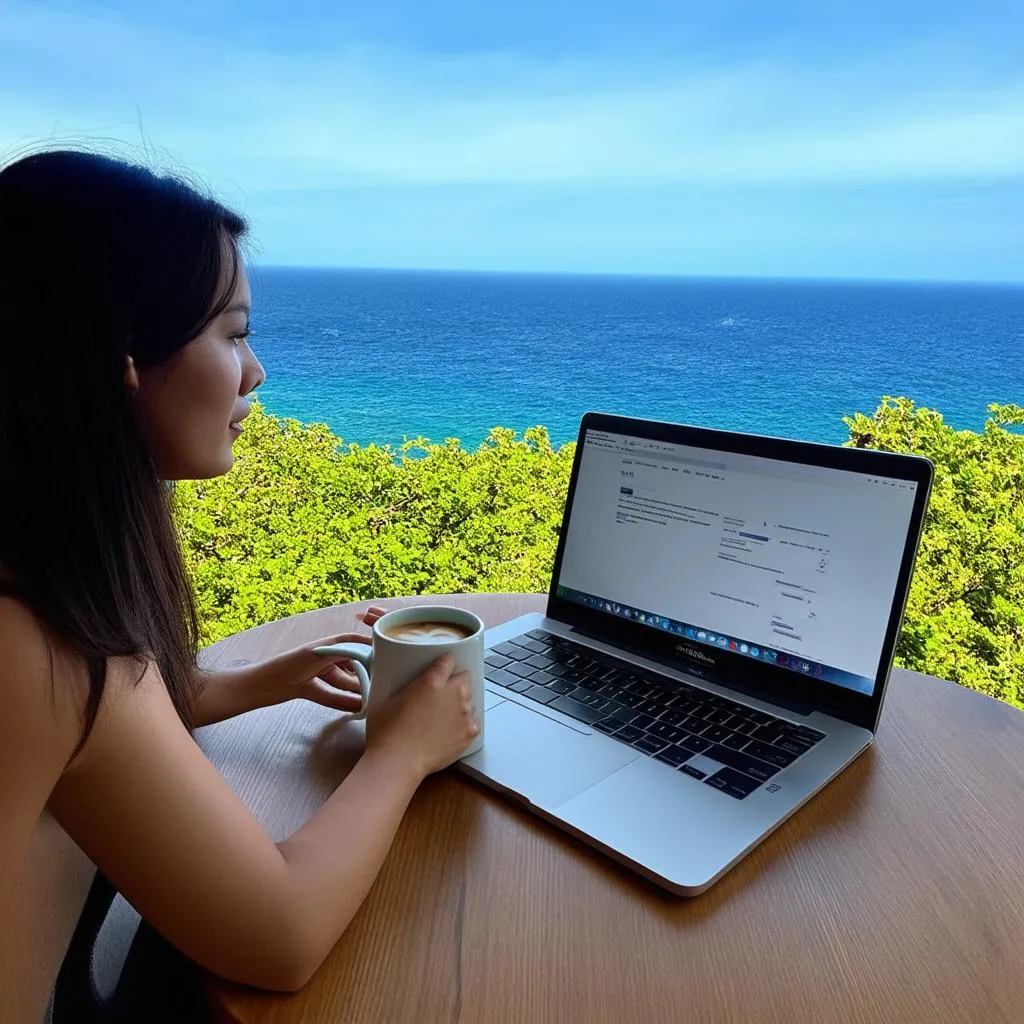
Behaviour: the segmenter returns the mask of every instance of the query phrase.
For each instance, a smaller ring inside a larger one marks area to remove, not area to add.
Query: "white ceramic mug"
[[[334,659],[346,658],[351,660],[362,689],[363,699],[362,709],[348,716],[354,720],[365,719],[372,706],[393,696],[442,655],[449,654],[454,658],[454,672],[465,671],[469,677],[473,708],[480,725],[480,732],[461,757],[481,750],[484,740],[484,624],[475,614],[458,608],[433,605],[415,605],[388,612],[373,624],[372,631],[372,646],[358,643],[333,645],[314,649],[316,654]],[[470,635],[457,639],[424,642],[396,638],[387,634],[389,629],[422,622],[452,623],[468,631]]]

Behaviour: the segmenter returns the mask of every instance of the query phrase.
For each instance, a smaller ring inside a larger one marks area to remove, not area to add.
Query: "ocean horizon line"
[[[482,278],[567,279],[634,281],[691,281],[695,283],[723,282],[728,283],[802,284],[806,285],[920,286],[1006,289],[1013,290],[1024,288],[1024,278],[964,279],[943,278],[879,277],[835,275],[813,276],[761,274],[710,274],[659,272],[543,270],[442,267],[379,266],[262,262],[254,261],[248,264],[255,271],[285,271],[330,272],[360,274],[400,274],[437,276],[470,276]]]

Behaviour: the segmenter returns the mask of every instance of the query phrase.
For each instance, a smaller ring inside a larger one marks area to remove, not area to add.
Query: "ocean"
[[[415,271],[327,270],[255,267],[250,271],[253,291],[252,345],[268,374],[260,395],[268,412],[309,422],[326,422],[345,442],[401,444],[403,438],[458,439],[474,449],[495,425],[522,431],[537,424],[547,427],[556,446],[575,438],[581,413],[596,410],[826,442],[842,442],[847,436],[843,416],[873,412],[883,394],[904,395],[939,411],[958,429],[980,429],[989,403],[1024,403],[1024,285],[989,285],[504,274]]]

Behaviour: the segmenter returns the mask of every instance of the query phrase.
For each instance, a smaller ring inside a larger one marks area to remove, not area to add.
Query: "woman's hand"
[[[194,724],[201,727],[257,708],[279,704],[294,699],[305,699],[339,711],[354,712],[360,710],[362,701],[360,684],[348,659],[333,660],[313,654],[314,648],[345,643],[371,643],[370,635],[352,632],[321,639],[286,652],[261,663],[201,675],[203,686],[194,711]],[[368,626],[372,626],[387,610],[372,605],[367,611],[356,616]]]
[[[406,763],[418,779],[447,767],[458,759],[481,730],[473,709],[469,676],[464,672],[453,674],[454,658],[444,654],[398,693],[368,715],[366,730],[366,751],[368,755],[396,758]]]
[[[347,633],[339,636],[326,638],[282,654],[250,669],[254,676],[253,686],[266,697],[264,706],[298,698],[306,699],[330,708],[343,711],[358,711],[361,706],[361,687],[348,658],[335,661],[312,654],[314,648],[345,643],[359,643],[370,644],[371,638],[363,633]],[[388,609],[372,605],[366,612],[358,613],[355,617],[370,628]]]
[[[257,707],[275,705],[294,699],[304,699],[340,711],[358,711],[361,706],[361,689],[350,660],[345,658],[334,660],[314,654],[313,650],[319,647],[353,643],[370,644],[370,637],[362,633],[351,632],[321,639],[278,655],[262,663],[239,670],[240,675],[245,677],[242,682],[251,692]]]

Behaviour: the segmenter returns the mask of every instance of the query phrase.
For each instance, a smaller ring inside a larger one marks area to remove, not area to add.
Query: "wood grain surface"
[[[414,800],[374,889],[311,984],[295,995],[269,994],[210,978],[211,1002],[222,1021],[268,1024],[300,1022],[520,1024],[578,1022],[777,1024],[945,1022],[1024,1022],[1024,871],[1024,713],[952,684],[896,670],[874,747],[705,894],[690,900],[672,898],[585,846],[454,772],[427,779]],[[202,746],[276,839],[285,837],[309,817],[360,755],[361,725],[339,725],[336,713],[294,701],[199,731]],[[359,604],[311,612],[232,637],[206,652],[211,665],[261,658],[294,645],[354,627]],[[476,595],[438,599],[472,609],[490,626],[544,606],[540,596]]]

